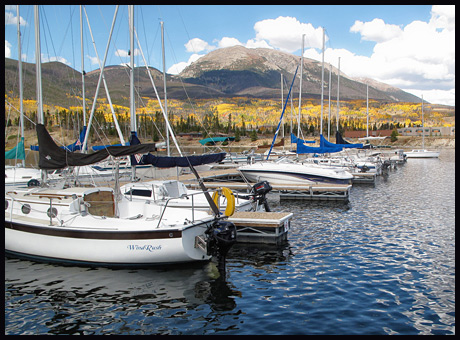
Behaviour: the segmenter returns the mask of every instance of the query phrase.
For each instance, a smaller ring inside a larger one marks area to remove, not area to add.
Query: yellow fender
[[[221,190],[227,201],[227,205],[224,214],[226,216],[232,216],[235,211],[235,198],[233,193],[230,189],[226,187],[222,187]],[[213,194],[212,198],[217,207],[220,208],[219,204],[220,202],[220,190],[216,190]]]

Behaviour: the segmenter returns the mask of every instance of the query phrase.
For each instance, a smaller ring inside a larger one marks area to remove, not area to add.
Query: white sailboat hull
[[[65,262],[81,264],[119,266],[141,266],[209,260],[205,242],[201,242],[201,247],[197,245],[197,241],[206,239],[205,232],[213,222],[213,217],[202,211],[193,211],[189,209],[167,208],[141,202],[125,202],[118,207],[118,217],[107,217],[100,211],[96,212],[98,201],[85,201],[82,197],[83,188],[70,188],[59,191],[38,189],[22,192],[5,192],[5,251],[14,255],[60,263]],[[50,217],[48,212],[55,208],[56,215]],[[101,188],[91,190],[97,193]]]

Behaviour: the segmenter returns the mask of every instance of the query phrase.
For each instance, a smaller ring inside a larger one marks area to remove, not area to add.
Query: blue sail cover
[[[92,146],[92,150],[94,151],[98,151],[103,149],[107,147],[114,146],[123,146],[123,144],[119,143],[120,144],[116,144],[102,145]],[[129,146],[130,144],[128,141],[125,146]]]
[[[301,139],[297,139],[297,148],[296,153],[298,154],[313,153],[333,153],[342,151],[342,146],[331,143],[326,140],[323,136],[324,135],[320,135],[320,146],[318,147],[312,147],[304,145],[303,141]]]
[[[143,155],[131,155],[131,165],[146,165],[150,164],[154,166],[159,168],[182,167],[186,167],[212,163],[221,162],[225,157],[227,153],[223,152],[221,153],[209,154],[178,157],[164,156],[155,156],[150,153]],[[141,144],[135,132],[131,132],[130,144],[133,145]]]
[[[85,125],[80,133],[79,137],[76,142],[67,146],[60,146],[65,150],[71,152],[73,152],[77,150],[81,150],[86,133],[86,131],[87,127]],[[32,151],[39,151],[39,146],[37,145],[31,145],[31,147],[30,147]]]
[[[299,140],[303,143],[315,143],[315,141],[309,141],[303,140],[297,137],[292,133],[291,134],[291,143],[297,143],[297,140]]]

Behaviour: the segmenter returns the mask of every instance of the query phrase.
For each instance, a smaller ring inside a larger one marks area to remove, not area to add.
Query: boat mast
[[[340,80],[340,56],[338,59],[338,79],[337,96],[337,114],[336,112],[337,119],[336,123],[337,127],[337,133],[339,130],[339,92],[340,86],[339,88]]]
[[[100,73],[98,82],[95,93],[90,116],[86,133],[83,145],[82,150],[86,151],[87,147],[89,132],[97,103],[97,99],[101,83],[103,81],[107,96],[114,120],[117,131],[122,144],[125,145],[125,142],[117,121],[113,108],[108,89],[104,76],[104,69],[106,61],[111,38],[113,31],[116,18],[119,6],[117,4],[115,11],[110,32],[102,65],[101,65],[100,61],[95,44],[95,43],[88,17],[86,10],[84,7],[85,14],[93,44],[100,68]]]
[[[423,94],[421,98],[422,99],[421,104],[421,108],[422,124],[422,149],[425,149],[424,142],[424,133],[425,135],[424,126],[424,120],[423,103]]]
[[[321,109],[320,128],[320,135],[322,135],[323,129],[323,106],[324,86],[324,64],[325,36],[325,31],[323,26],[323,38],[322,43],[323,41],[322,48],[322,65],[321,92]]]
[[[134,34],[134,5],[128,5],[129,26],[130,44],[130,109],[131,131],[131,136],[137,136],[136,116],[134,94]],[[135,165],[131,164],[131,177],[134,181],[136,172]]]
[[[329,81],[329,101],[328,108],[329,106],[328,119],[328,141],[330,141],[330,133],[331,125],[330,127],[331,117],[331,80],[332,68],[332,64],[330,64]]]
[[[167,98],[166,81],[167,83],[166,74],[165,54],[164,33],[164,22],[162,21],[160,22],[161,26],[161,30],[162,50],[162,57],[163,69],[164,89],[164,105],[165,115],[166,119],[170,119],[168,117],[167,102]],[[169,130],[167,126],[166,127],[166,140],[167,152],[167,156],[171,156],[170,155]]]
[[[301,57],[300,74],[299,94],[299,100],[298,119],[298,124],[297,137],[300,138],[300,133],[301,113],[301,101],[302,87],[303,67],[304,44],[304,40],[305,34],[302,35],[301,53]]]
[[[368,139],[369,135],[369,114],[368,97],[368,84],[366,84],[366,105],[367,119],[366,136]]]
[[[85,89],[85,81],[84,60],[84,56],[83,35],[83,22],[82,9],[82,5],[79,6],[80,12],[80,26],[81,46],[81,59],[82,79],[82,103],[83,119],[83,123],[85,127],[86,125],[86,110]]]
[[[23,105],[23,90],[22,67],[21,45],[20,20],[19,5],[16,6],[17,10],[17,23],[18,45],[18,56],[19,78],[19,82],[20,104],[20,114],[21,136],[21,140],[23,144],[23,149],[24,147],[24,128]],[[25,159],[22,159],[22,164],[24,168],[25,166]]]
[[[281,104],[282,106],[284,101],[283,98],[284,98],[283,93],[283,75],[284,74],[280,73],[281,90]],[[284,118],[283,116],[282,125],[282,138],[285,138],[284,127]],[[284,142],[283,144],[283,151],[284,149]]]
[[[136,117],[134,98],[134,5],[128,5],[129,24],[130,44],[130,107],[131,129],[131,134],[137,134]]]
[[[39,16],[39,9],[38,5],[34,5],[34,10],[35,32],[35,48],[36,70],[36,81],[37,89],[36,87],[37,108],[38,112],[37,113],[38,117],[37,118],[39,124],[44,124],[44,119],[42,97],[42,93],[41,70],[41,54],[40,39]]]
[[[42,93],[41,70],[41,51],[40,40],[39,17],[39,9],[38,5],[34,5],[34,13],[35,35],[35,45],[36,79],[36,84],[37,106],[37,124],[44,124],[43,104],[42,99]],[[45,185],[47,181],[47,174],[46,170],[41,169],[41,185]]]

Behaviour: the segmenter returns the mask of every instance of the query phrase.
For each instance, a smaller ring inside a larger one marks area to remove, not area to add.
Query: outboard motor
[[[236,243],[236,239],[237,233],[235,225],[231,222],[222,220],[218,220],[209,228],[204,232],[208,235],[207,240],[207,254],[212,256],[216,256],[218,261],[218,269],[221,275],[225,276],[225,262],[226,256],[231,247]]]
[[[268,205],[267,198],[266,200],[266,196],[272,189],[272,188],[268,181],[263,181],[258,183],[257,183],[252,187],[251,192],[251,193],[254,198],[254,200],[257,200],[258,205],[263,204],[265,209],[265,211],[269,212],[271,211]]]
[[[360,169],[359,173],[360,172],[364,173],[368,171],[369,171],[369,167],[365,165],[363,165]]]
[[[382,165],[382,167],[383,171],[387,171],[389,170],[391,166],[391,162],[389,160],[385,160]]]

